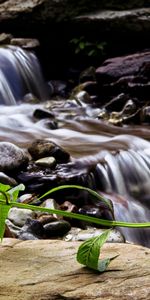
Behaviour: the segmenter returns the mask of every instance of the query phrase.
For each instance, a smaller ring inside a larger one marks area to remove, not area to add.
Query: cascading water
[[[150,186],[149,182],[150,174],[150,144],[148,140],[150,137],[150,130],[148,127],[134,126],[117,127],[99,120],[95,116],[95,109],[84,103],[83,107],[77,102],[68,100],[60,101],[58,100],[49,102],[49,109],[53,114],[58,127],[50,130],[49,119],[38,120],[32,115],[37,108],[43,108],[43,104],[34,105],[28,104],[22,104],[14,106],[9,106],[1,105],[0,116],[0,141],[9,141],[19,145],[25,147],[34,140],[38,138],[45,139],[49,139],[64,147],[71,155],[72,160],[78,171],[89,166],[95,166],[95,171],[89,179],[89,185],[94,187],[108,197],[113,202],[116,220],[132,222],[149,222],[150,214]],[[35,56],[20,49],[21,48],[10,48],[0,49],[0,59],[1,65],[0,70],[2,78],[0,92],[1,97],[0,101],[4,104],[15,104],[17,100],[23,99],[24,95],[29,92],[41,99],[45,99],[45,93],[44,82],[42,78],[37,60]],[[125,229],[121,229],[127,240],[145,245],[150,247],[150,229]]]
[[[11,105],[15,105],[17,101],[22,101],[25,95],[29,93],[33,93],[33,97],[36,97],[41,100],[45,100],[48,98],[48,94],[46,90],[46,85],[41,74],[40,66],[36,57],[32,52],[26,51],[18,47],[13,46],[9,46],[4,48],[0,47],[0,104]]]

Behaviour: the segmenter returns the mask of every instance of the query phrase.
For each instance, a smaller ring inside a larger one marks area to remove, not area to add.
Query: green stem
[[[88,192],[99,200],[102,201],[112,210],[112,207],[110,201],[104,197],[99,194],[95,191],[89,188],[84,187],[79,185],[61,185],[63,186],[59,186],[52,189],[44,194],[40,197],[37,199],[39,200],[53,193],[63,189],[77,189],[84,190]]]
[[[45,208],[38,206],[37,206],[26,204],[19,203],[15,202],[11,202],[10,204],[9,202],[10,207],[16,207],[25,209],[29,209],[35,211],[47,212],[51,214],[57,214],[65,217],[72,218],[80,220],[97,224],[105,226],[114,227],[118,226],[121,227],[140,228],[146,228],[150,227],[150,222],[146,223],[130,223],[118,221],[113,221],[105,220],[79,214],[68,212],[60,210]],[[6,204],[5,200],[1,200],[0,198],[0,203],[6,205]]]
[[[9,200],[6,192],[5,192],[1,190],[0,189],[0,194],[1,194],[5,197],[5,201],[6,205],[9,205]]]

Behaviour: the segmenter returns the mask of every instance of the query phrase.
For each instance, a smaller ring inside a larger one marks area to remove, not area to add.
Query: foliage
[[[105,48],[107,44],[106,42],[102,41],[92,41],[94,42],[89,41],[84,37],[86,36],[81,36],[78,38],[73,38],[70,42],[73,47],[75,55],[76,54],[81,54],[88,57],[97,58],[104,55],[105,53]]]
[[[51,214],[58,214],[63,216],[77,219],[98,224],[111,227],[117,226],[138,228],[143,227],[150,227],[150,223],[129,223],[116,221],[112,221],[100,219],[84,215],[78,214],[73,213],[60,210],[44,208],[45,207],[39,207],[32,205],[19,203],[17,200],[19,192],[24,190],[25,188],[23,184],[21,184],[13,188],[8,185],[0,184],[0,239],[2,240],[4,235],[5,229],[5,221],[8,215],[9,210],[11,207],[15,207],[29,209],[36,211],[47,212]],[[111,258],[107,258],[103,260],[99,260],[100,249],[103,245],[107,239],[110,232],[110,230],[106,230],[104,233],[97,237],[92,238],[83,243],[79,248],[77,254],[77,261],[82,264],[88,267],[101,272],[104,272],[111,260],[116,257]],[[102,196],[96,192],[88,188],[76,185],[64,185],[52,189],[40,197],[39,199],[45,198],[49,195],[62,189],[79,189],[84,190],[88,192],[99,200],[104,202],[108,207],[110,209],[112,209],[110,202]]]

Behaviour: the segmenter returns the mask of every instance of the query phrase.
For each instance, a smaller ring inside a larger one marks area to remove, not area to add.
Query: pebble
[[[50,156],[51,157],[46,157],[39,159],[35,161],[36,165],[47,168],[51,168],[56,165],[56,159],[54,157]]]

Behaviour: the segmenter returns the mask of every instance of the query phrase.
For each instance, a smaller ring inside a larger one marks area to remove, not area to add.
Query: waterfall
[[[1,46],[0,51],[0,104],[11,105],[15,105],[18,101],[22,101],[26,94],[30,93],[35,97],[41,100],[45,100],[48,99],[48,95],[46,85],[42,76],[41,69],[38,61],[36,56],[31,52],[24,50],[19,47],[13,46],[9,46],[2,48]]]
[[[150,130],[148,126],[135,126],[137,125],[117,127],[96,118],[94,109],[86,103],[83,108],[77,103],[65,100],[50,101],[48,110],[53,113],[55,122],[57,122],[57,126],[54,130],[48,125],[49,119],[36,119],[34,113],[36,109],[48,109],[41,103],[35,105],[24,103],[16,105],[23,100],[26,94],[31,93],[39,99],[44,100],[48,99],[45,83],[41,74],[41,70],[36,56],[31,52],[25,51],[18,47],[10,46],[4,48],[0,48],[0,102],[1,106],[0,113],[0,141],[8,141],[26,147],[36,139],[49,139],[61,146],[70,153],[72,161],[75,165],[75,171],[82,175],[82,168],[85,169],[89,166],[94,166],[94,170],[89,177],[89,187],[93,188],[102,193],[113,202],[115,218],[116,220],[130,222],[150,222],[150,173]],[[120,228],[127,240],[144,245],[150,246],[150,229],[134,229]]]
[[[104,158],[105,162],[100,164],[100,163],[97,164],[95,174],[95,180],[97,183],[97,187],[101,184],[101,188],[104,192],[105,197],[108,197],[112,202],[114,207],[114,211],[115,219],[127,222],[149,222],[150,212],[150,183],[149,185],[150,177],[150,155],[143,149],[135,151],[130,148],[127,152],[122,150],[118,153],[114,155],[110,153],[107,153]],[[139,243],[146,246],[150,247],[150,229],[137,229],[121,228],[121,230],[127,240],[135,243]]]

